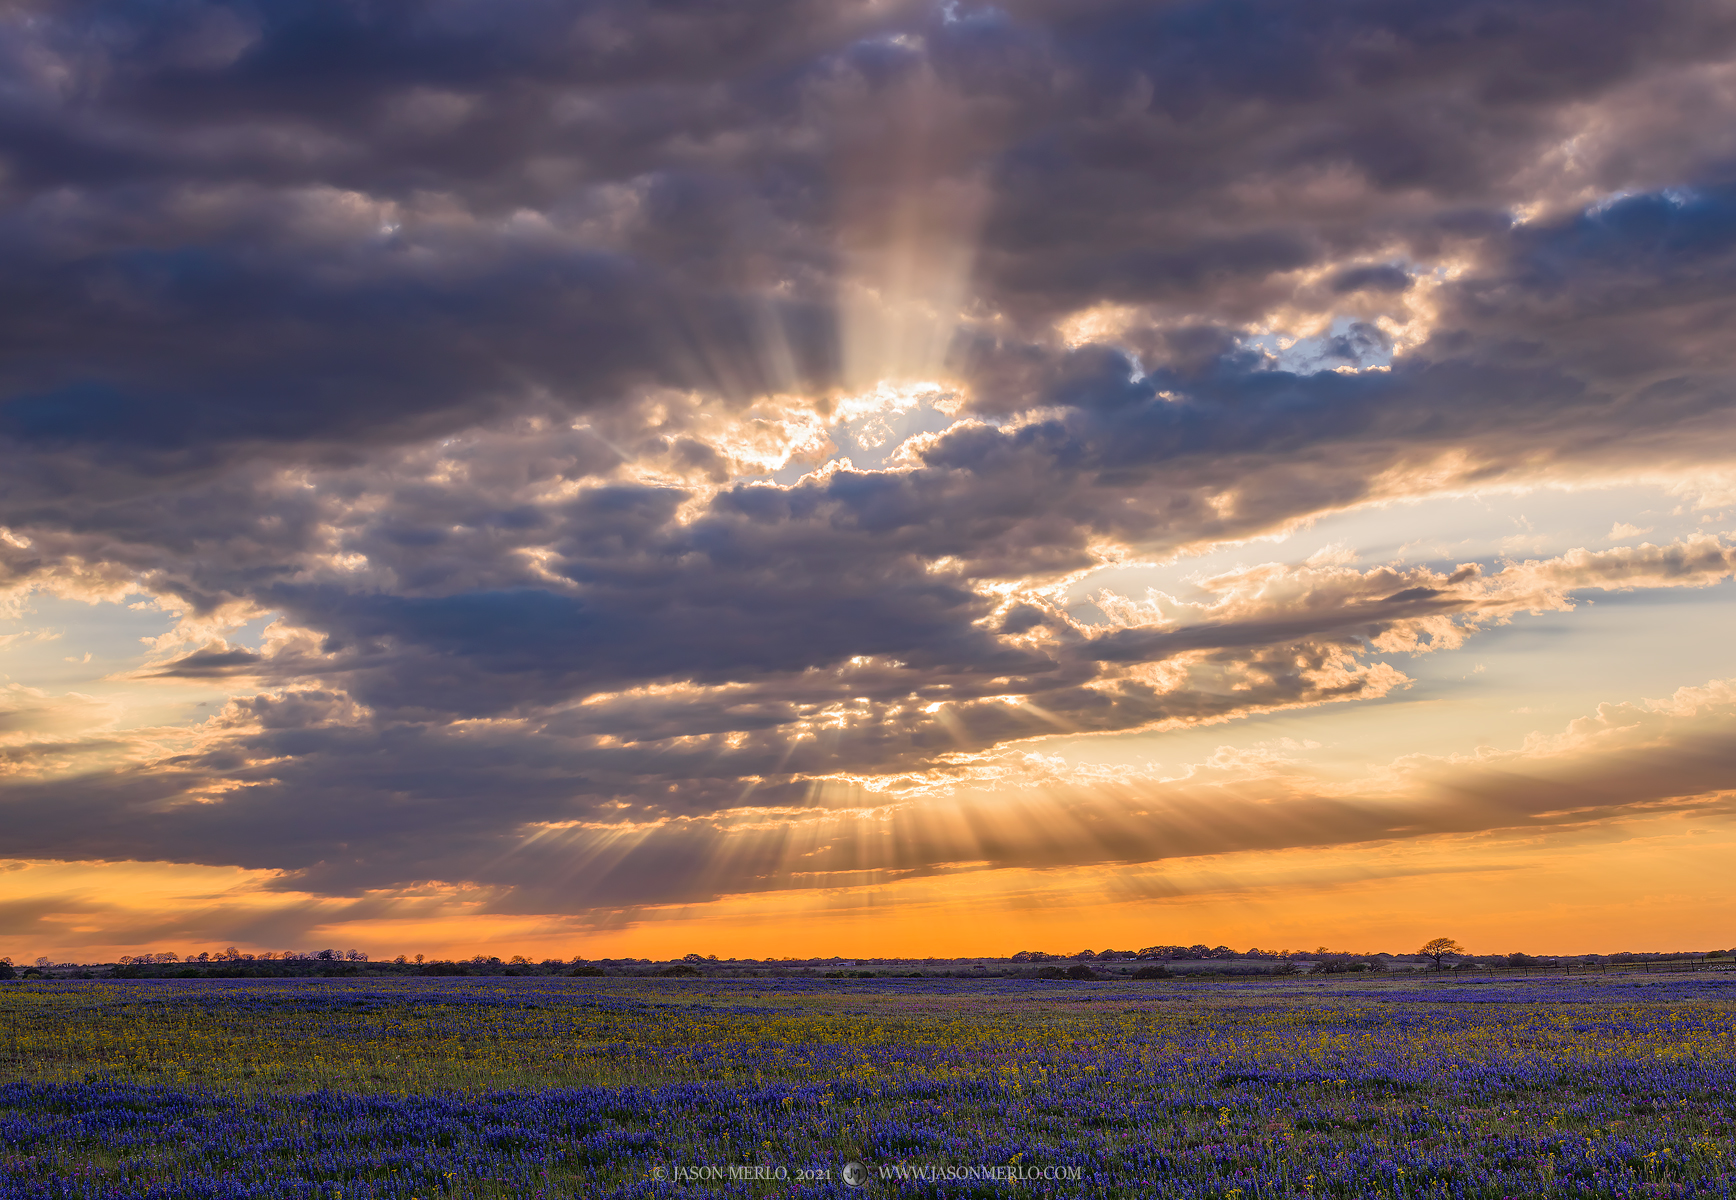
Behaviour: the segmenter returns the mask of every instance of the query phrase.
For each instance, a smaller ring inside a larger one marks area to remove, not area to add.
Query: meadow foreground
[[[1117,983],[931,979],[618,981],[537,979],[54,982],[0,987],[0,1197],[304,1197],[995,1196],[1687,1197],[1731,1195],[1736,1165],[1736,977],[1528,979],[1380,979]]]

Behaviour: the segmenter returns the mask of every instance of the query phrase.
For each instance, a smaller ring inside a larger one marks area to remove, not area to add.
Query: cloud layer
[[[1142,816],[1106,816],[1114,781],[1005,784],[1086,797],[1089,833],[960,842],[1000,818],[957,799],[1053,737],[1168,731],[1397,694],[1406,656],[1451,650],[1507,620],[1633,589],[1711,588],[1736,570],[1719,530],[1517,561],[1271,562],[1199,577],[1186,595],[1068,597],[1106,564],[1173,561],[1351,509],[1481,489],[1718,477],[1736,458],[1730,328],[1736,283],[1736,20],[1722,3],[1266,3],[917,4],[804,0],[758,6],[310,3],[17,5],[0,16],[0,306],[0,598],[20,610],[34,594],[159,605],[179,622],[122,675],[137,689],[218,688],[228,699],[204,721],[139,729],[97,700],[21,681],[0,696],[7,854],[43,860],[157,860],[280,871],[285,889],[341,897],[431,884],[488,888],[503,911],[572,912],[691,901],[867,871],[1072,866],[1525,825],[1544,817],[1467,781],[1437,802],[1413,770],[1379,798],[1158,787]],[[1660,782],[1599,791],[1608,812],[1736,787],[1722,757],[1682,753]],[[1178,833],[1191,821],[1268,840]]]

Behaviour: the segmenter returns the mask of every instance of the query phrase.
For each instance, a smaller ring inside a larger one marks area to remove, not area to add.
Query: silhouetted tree
[[[1440,967],[1445,956],[1450,955],[1461,955],[1465,952],[1463,947],[1453,939],[1442,937],[1438,937],[1429,941],[1419,949],[1418,953],[1433,960],[1436,967]]]

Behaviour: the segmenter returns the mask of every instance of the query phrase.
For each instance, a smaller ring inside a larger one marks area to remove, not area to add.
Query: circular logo
[[[841,1178],[846,1185],[854,1187],[860,1187],[867,1184],[869,1177],[868,1169],[861,1163],[854,1160],[843,1165],[841,1172]]]

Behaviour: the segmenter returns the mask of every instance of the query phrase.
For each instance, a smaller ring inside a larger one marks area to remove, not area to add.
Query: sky
[[[671,0],[281,0],[253,3],[8,0],[0,11],[0,955],[65,962],[220,949],[553,957],[984,955],[1183,944],[1405,951],[1445,935],[1480,953],[1704,949],[1736,945],[1736,579],[1736,10],[1721,0],[1008,0],[782,0],[722,5]]]

